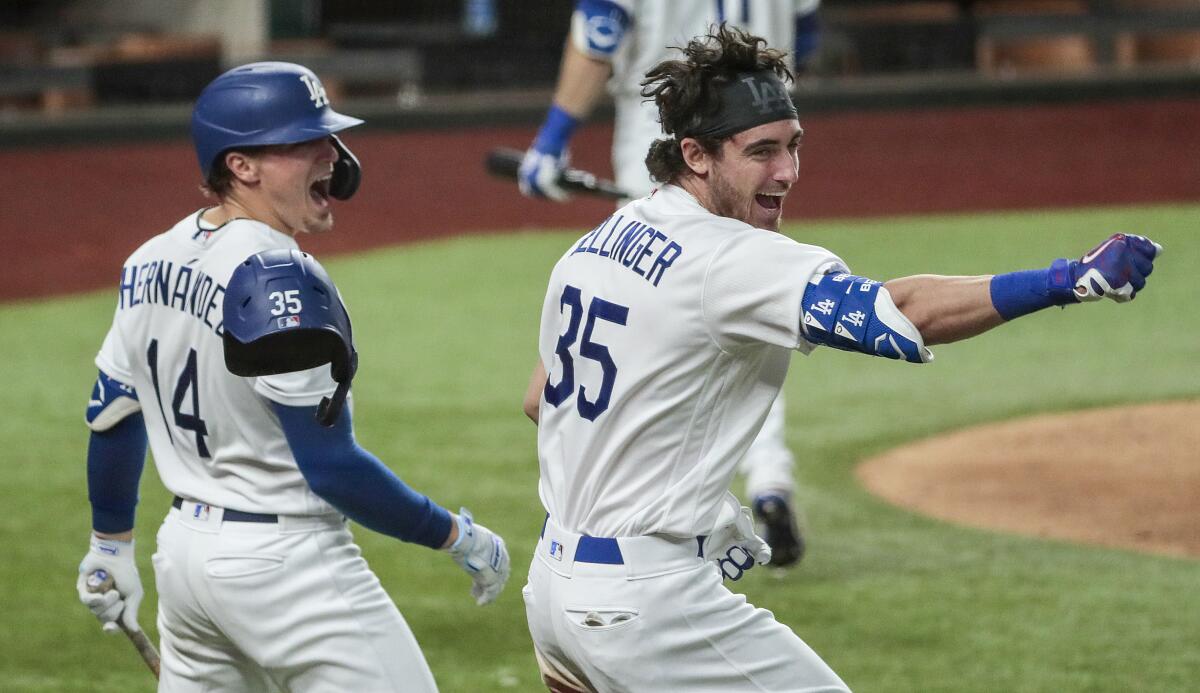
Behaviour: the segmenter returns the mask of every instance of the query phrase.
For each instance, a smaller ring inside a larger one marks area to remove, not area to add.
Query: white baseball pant
[[[599,540],[564,531],[551,520],[539,541],[523,593],[536,656],[551,690],[720,692],[763,691],[845,692],[850,689],[790,628],[776,621],[769,611],[756,608],[724,586],[714,565],[700,556],[697,540],[650,536]],[[614,542],[620,552],[604,546],[604,542]]]
[[[275,523],[223,521],[223,509],[185,501],[180,509],[172,508],[158,532],[158,549],[153,558],[159,596],[158,626],[161,637],[162,668],[159,691],[181,692],[285,690],[295,692],[338,691],[436,691],[436,684],[413,634],[361,554],[342,516],[280,516]]]

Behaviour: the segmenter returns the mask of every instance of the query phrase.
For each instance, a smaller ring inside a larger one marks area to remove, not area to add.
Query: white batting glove
[[[737,581],[756,564],[767,564],[771,561],[772,550],[763,538],[756,534],[752,512],[750,508],[740,505],[735,496],[727,493],[714,530],[706,543],[706,556],[715,562],[723,579]]]
[[[447,550],[455,562],[473,578],[471,593],[478,605],[484,605],[493,601],[502,591],[511,572],[510,559],[503,539],[484,526],[474,523],[471,513],[464,507],[455,518],[458,529],[458,538]]]
[[[566,202],[571,195],[559,185],[559,178],[562,171],[567,165],[570,155],[565,151],[560,155],[540,151],[531,146],[525,154],[518,172],[518,183],[521,193],[528,197],[549,199],[558,202]]]
[[[137,613],[144,595],[144,591],[134,558],[134,541],[121,541],[110,539],[102,539],[92,534],[89,550],[78,567],[77,589],[80,601],[99,619],[105,632],[116,632],[123,626],[132,633],[141,630],[137,620]],[[94,572],[103,570],[113,578],[113,588],[106,592],[89,592],[88,579]]]

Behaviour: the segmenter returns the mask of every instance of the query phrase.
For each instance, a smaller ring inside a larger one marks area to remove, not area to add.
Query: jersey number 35
[[[588,399],[586,385],[580,384],[578,389],[577,406],[580,417],[594,422],[608,407],[618,369],[607,347],[592,341],[593,330],[597,319],[625,326],[627,321],[628,308],[594,296],[589,305],[581,342],[577,350],[579,357],[597,362],[603,372],[598,396],[592,401]],[[560,310],[570,306],[569,323],[566,330],[557,340],[556,353],[562,365],[561,380],[553,385],[548,377],[544,390],[545,399],[551,405],[557,407],[571,397],[576,387],[573,348],[577,341],[583,311],[581,290],[568,284],[564,289],[560,299]]]

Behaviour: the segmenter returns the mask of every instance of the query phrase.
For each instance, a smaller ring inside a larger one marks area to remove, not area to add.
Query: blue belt
[[[278,518],[277,514],[254,513],[229,509],[225,509],[223,515],[223,521],[240,522],[263,523],[278,523]],[[184,501],[181,497],[175,496],[171,505],[177,509],[181,509]]]
[[[597,564],[620,565],[624,564],[623,556],[616,538],[597,537],[582,534],[578,541],[575,552],[574,561]],[[704,536],[696,536],[698,547],[697,557],[703,557],[703,548]],[[549,518],[547,513],[540,536],[544,537],[545,528]]]

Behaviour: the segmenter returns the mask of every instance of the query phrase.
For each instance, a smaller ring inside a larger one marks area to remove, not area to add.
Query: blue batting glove
[[[1107,297],[1119,302],[1131,301],[1145,285],[1146,279],[1152,272],[1154,259],[1162,252],[1162,246],[1143,236],[1117,233],[1113,235],[1083,256],[1079,261],[1070,263],[1071,276],[1075,298],[1081,302],[1095,301]]]
[[[569,199],[570,195],[559,183],[561,171],[568,166],[569,157],[567,146],[574,130],[580,121],[556,105],[552,105],[534,142],[526,152],[518,172],[518,184],[522,194],[531,197],[563,202]]]
[[[518,184],[521,191],[526,197],[548,199],[557,202],[566,202],[571,195],[558,184],[561,172],[566,166],[567,154],[557,155],[540,152],[531,146],[525,154],[518,172]]]

